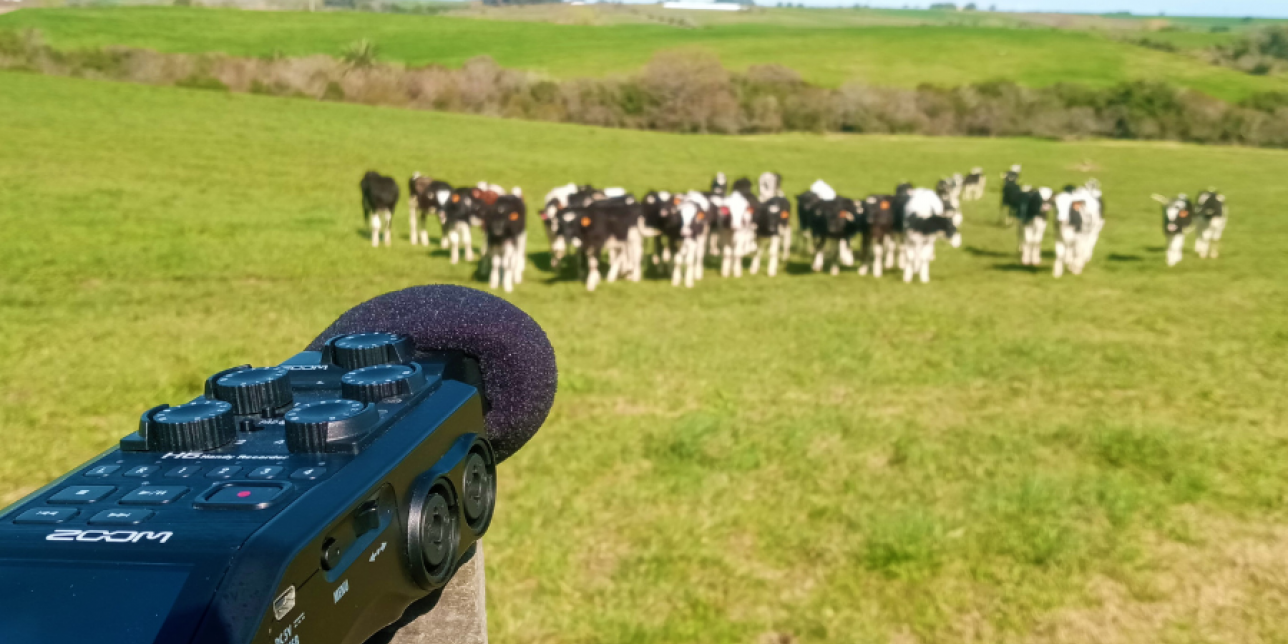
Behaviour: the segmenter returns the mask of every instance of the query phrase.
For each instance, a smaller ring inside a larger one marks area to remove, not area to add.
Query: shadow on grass
[[[1005,272],[1023,272],[1036,274],[1044,270],[1044,266],[1031,266],[1013,262],[1011,263],[994,264],[991,268],[993,270]]]
[[[964,252],[973,256],[980,257],[1006,258],[1011,257],[1015,253],[990,250],[969,246],[963,246],[961,250]]]
[[[1107,261],[1116,262],[1137,262],[1142,261],[1145,259],[1138,255],[1131,255],[1114,253],[1107,256]]]

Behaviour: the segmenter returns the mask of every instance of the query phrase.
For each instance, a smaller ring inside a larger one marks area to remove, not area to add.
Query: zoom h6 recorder
[[[117,446],[0,513],[0,644],[357,644],[399,618],[410,604],[444,586],[489,526],[496,498],[496,452],[485,431],[484,379],[478,360],[459,351],[427,351],[406,334],[380,332],[337,335],[275,367],[236,367],[209,377],[202,397],[174,407],[162,405],[143,413],[138,429]]]

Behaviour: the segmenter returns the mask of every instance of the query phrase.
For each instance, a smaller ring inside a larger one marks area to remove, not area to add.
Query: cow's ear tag
[[[512,221],[516,221],[520,218],[519,217],[518,213],[511,213],[510,217],[508,218]]]
[[[457,195],[453,195],[451,201],[454,203],[458,203],[460,200],[460,194],[455,194]]]
[[[589,226],[591,222],[590,218],[584,216],[581,220],[581,224],[584,228]]]

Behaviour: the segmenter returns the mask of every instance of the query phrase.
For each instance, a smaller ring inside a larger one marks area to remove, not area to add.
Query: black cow
[[[360,181],[360,189],[362,197],[363,217],[370,222],[372,247],[379,246],[380,233],[383,228],[385,246],[391,246],[392,230],[392,215],[399,197],[399,187],[393,178],[368,170]]]
[[[866,225],[863,232],[858,273],[865,276],[870,269],[874,277],[882,277],[884,264],[893,263],[896,250],[895,223],[895,197],[891,195],[871,195],[865,199],[863,207]]]
[[[999,209],[1002,219],[1001,223],[1008,226],[1011,222],[1011,218],[1015,217],[1020,204],[1020,196],[1023,190],[1019,183],[1020,168],[1017,164],[1002,176],[1004,182],[1002,188]]]
[[[484,203],[478,210],[486,242],[481,266],[487,266],[490,273],[489,286],[494,289],[501,285],[506,292],[512,292],[514,284],[522,283],[522,275],[525,264],[526,238],[526,205],[520,195],[499,195],[490,203]]]
[[[651,264],[659,266],[670,263],[674,254],[678,249],[678,241],[675,236],[668,234],[668,230],[676,227],[678,219],[678,207],[682,197],[663,191],[651,191],[646,193],[641,201],[641,217],[640,226],[642,238],[654,238],[654,250],[651,256]]]
[[[408,182],[409,221],[411,245],[429,245],[426,223],[427,215],[432,213],[439,220],[441,233],[440,239],[443,249],[448,246],[443,208],[445,203],[450,197],[452,186],[448,183],[415,173]]]
[[[840,265],[849,266],[853,265],[853,257],[850,248],[852,237],[861,233],[864,227],[863,212],[860,205],[851,199],[839,196],[835,199],[821,202],[815,206],[816,212],[813,218],[811,234],[814,241],[815,256],[812,267],[815,272],[823,270],[827,258],[832,258],[831,275],[839,275]]]
[[[600,280],[599,263],[603,252],[608,251],[609,268],[607,280],[611,282],[616,280],[619,274],[625,273],[633,280],[637,280],[640,261],[640,233],[638,225],[643,213],[641,206],[632,199],[610,199],[595,201],[588,205],[571,207],[560,215],[563,221],[561,230],[569,248],[576,247],[580,249],[579,278],[585,278],[588,291],[594,291]]]

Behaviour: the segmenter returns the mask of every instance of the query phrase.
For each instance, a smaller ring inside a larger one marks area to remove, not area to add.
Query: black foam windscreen
[[[336,336],[362,332],[396,332],[411,336],[418,351],[456,350],[478,359],[483,381],[483,394],[491,406],[485,414],[486,431],[500,460],[508,458],[534,435],[547,417],[556,393],[558,372],[553,348],[541,327],[526,313],[503,299],[475,289],[450,285],[429,285],[412,287],[378,296],[346,311],[308,346],[307,350],[320,350],[326,340]]]

